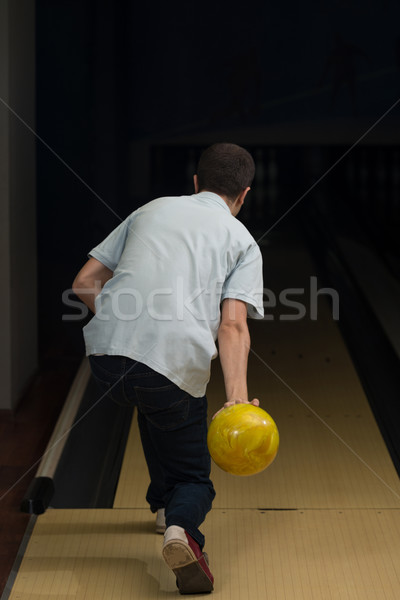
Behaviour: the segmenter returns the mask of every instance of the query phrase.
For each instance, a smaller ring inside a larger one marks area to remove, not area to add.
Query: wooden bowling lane
[[[275,418],[280,434],[280,447],[276,459],[269,468],[254,477],[240,478],[229,475],[213,465],[212,476],[217,493],[214,503],[215,508],[239,509],[268,507],[277,509],[306,508],[400,508],[400,483],[375,421],[356,377],[345,372],[344,365],[340,365],[342,376],[335,370],[335,357],[328,364],[323,361],[313,377],[307,378],[304,372],[308,364],[313,372],[313,362],[293,355],[293,373],[280,367],[279,360],[268,360],[268,368],[256,357],[251,360],[252,385],[255,395],[259,395],[256,380],[260,382],[259,388],[268,390],[268,399],[261,404]],[[114,505],[119,508],[146,508],[144,497],[149,480],[140,442],[136,419],[133,420]],[[222,379],[218,377],[210,387],[210,414],[217,410],[223,393]],[[296,377],[295,369],[301,363],[301,377]],[[336,401],[336,397],[343,394],[345,389],[347,401],[342,398]]]
[[[215,580],[214,598],[242,600],[398,600],[400,592],[400,487],[398,478],[329,305],[322,295],[318,300],[318,318],[293,321],[275,319],[251,323],[252,347],[249,364],[249,395],[259,397],[262,405],[274,418],[280,431],[281,445],[276,461],[264,472],[253,477],[233,477],[213,467],[212,474],[217,493],[214,507],[205,522],[206,546]],[[162,537],[154,533],[154,520],[144,500],[148,479],[135,418],[133,419],[113,509],[103,510],[49,510],[38,518],[10,596],[11,600],[55,599],[126,600],[178,597],[173,576],[161,559]],[[285,287],[305,288],[314,271],[309,256],[300,246],[285,243],[281,251],[278,244],[264,249],[264,259],[267,265],[266,285],[276,292]],[[216,360],[208,393],[211,415],[222,405],[224,395],[222,376]],[[303,298],[310,303],[310,293]]]
[[[261,405],[276,420],[281,439],[279,453],[273,464],[261,474],[244,479],[230,476],[213,465],[212,476],[217,492],[214,508],[316,508],[400,508],[400,483],[346,347],[325,295],[318,296],[317,319],[278,320],[282,313],[275,309],[274,320],[250,321],[252,345],[249,361],[249,395],[260,399]],[[309,285],[310,277],[316,275],[308,253],[297,244],[286,244],[280,253],[278,240],[275,251],[265,250],[264,259],[268,264],[266,283],[277,294],[283,288],[305,288],[304,303],[308,307],[311,303]],[[149,482],[136,423],[134,419],[114,504],[118,508],[145,508],[144,493]],[[210,417],[224,402],[223,377],[216,359],[207,393]],[[292,269],[284,268],[287,263]]]
[[[210,514],[204,528],[207,538],[207,547],[215,580],[213,598],[224,600],[295,600],[397,600],[399,591],[400,567],[400,524],[397,511],[369,509],[274,511],[214,509]],[[178,597],[174,577],[161,559],[162,537],[154,533],[154,522],[148,510],[140,509],[51,510],[39,517],[9,600],[63,599],[90,600],[146,600]]]
[[[278,508],[353,508],[380,507],[395,508],[400,506],[400,489],[399,480],[359,381],[336,327],[324,338],[313,335],[312,329],[294,339],[290,325],[280,328],[280,335],[276,339],[269,326],[264,321],[253,333],[253,350],[249,369],[250,395],[260,397],[262,406],[274,417],[280,432],[280,449],[274,463],[260,475],[243,481],[231,477],[217,469],[212,469],[217,492],[215,506],[229,506],[233,508],[267,507]],[[222,387],[209,397],[214,411],[223,392]]]

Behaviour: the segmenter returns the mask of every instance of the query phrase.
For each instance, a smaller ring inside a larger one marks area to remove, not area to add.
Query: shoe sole
[[[209,593],[213,591],[213,584],[199,563],[194,553],[188,545],[182,541],[178,540],[172,540],[163,547],[163,557],[166,563],[173,571],[177,579],[177,584],[180,594],[190,594]]]

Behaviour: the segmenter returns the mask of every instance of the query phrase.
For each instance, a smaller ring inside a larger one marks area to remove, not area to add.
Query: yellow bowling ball
[[[249,404],[237,404],[222,410],[212,421],[209,427],[207,441],[210,454],[215,463],[223,470],[234,475],[245,476],[256,474],[262,471],[271,464],[277,453],[279,445],[279,434],[276,424],[268,413],[259,407]]]

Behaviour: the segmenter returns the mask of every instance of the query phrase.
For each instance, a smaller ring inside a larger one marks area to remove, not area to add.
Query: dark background
[[[62,295],[86,259],[87,252],[133,210],[156,194],[181,194],[190,190],[190,176],[202,146],[225,139],[244,144],[257,155],[265,176],[273,172],[279,192],[273,211],[241,215],[250,230],[266,231],[350,146],[394,104],[400,95],[400,8],[395,0],[339,0],[331,2],[248,2],[239,6],[225,2],[151,2],[72,0],[64,1],[38,0],[36,17],[37,39],[37,133],[47,145],[37,140],[37,177],[39,282],[39,328],[41,353],[83,354],[82,322],[64,322]],[[329,210],[331,222],[352,229],[350,214],[364,230],[395,271],[398,267],[399,185],[399,106],[395,107],[366,139],[316,187]],[[150,148],[150,170],[148,192],[135,189],[136,165],[131,152],[131,146]],[[369,198],[360,195],[363,169],[372,178],[366,189],[375,191]],[[314,191],[292,212],[304,215],[315,196]],[[390,186],[390,200],[374,193],[378,186]]]
[[[11,1],[4,4],[3,74],[6,81],[3,105],[9,101],[11,110],[6,119],[4,154],[11,167],[6,178],[4,205],[12,218],[5,228],[11,256],[6,255],[5,296],[14,302],[9,314],[12,339],[3,347],[3,362],[8,363],[12,405],[23,394],[17,410],[1,415],[0,493],[3,497],[0,525],[0,594],[6,582],[29,519],[18,509],[54,427],[84,353],[82,321],[63,321],[64,314],[80,311],[64,305],[63,296],[86,259],[87,253],[132,211],[157,195],[190,193],[200,149],[218,140],[241,143],[253,153],[257,167],[255,180],[240,216],[256,238],[273,236],[287,227],[282,238],[290,241],[290,227],[309,246],[321,285],[333,287],[340,295],[340,327],[396,468],[400,474],[399,398],[400,394],[399,356],[346,265],[337,242],[340,236],[360,244],[386,269],[390,284],[400,279],[400,107],[400,53],[400,6],[398,0],[351,0],[224,3],[219,1],[140,2],[124,0],[38,0],[34,3]],[[59,494],[83,491],[98,503],[103,491],[110,499],[118,472],[117,452],[123,453],[123,436],[108,412],[93,412],[83,428],[75,426],[70,441],[76,462],[63,458],[64,486],[57,480]],[[31,214],[30,182],[34,180],[34,155],[29,127],[36,131],[39,369],[36,362],[35,304],[25,302],[35,276],[25,271],[36,266],[33,253],[25,260],[35,229]],[[35,73],[31,69],[33,7],[36,28]],[[373,289],[375,284],[371,265],[362,266]],[[36,119],[32,119],[32,91],[36,87]],[[82,485],[69,485],[77,480],[79,467]]]

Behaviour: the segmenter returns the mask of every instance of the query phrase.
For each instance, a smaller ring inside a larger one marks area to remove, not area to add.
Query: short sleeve
[[[242,300],[247,303],[248,316],[257,319],[261,319],[264,317],[263,300],[263,279],[262,258],[260,250],[257,244],[253,244],[241,258],[223,285],[222,292],[221,301],[227,298]]]
[[[111,270],[115,271],[120,259],[126,243],[127,236],[132,224],[132,215],[131,215],[117,227],[97,246],[89,252],[89,256],[95,258]]]

